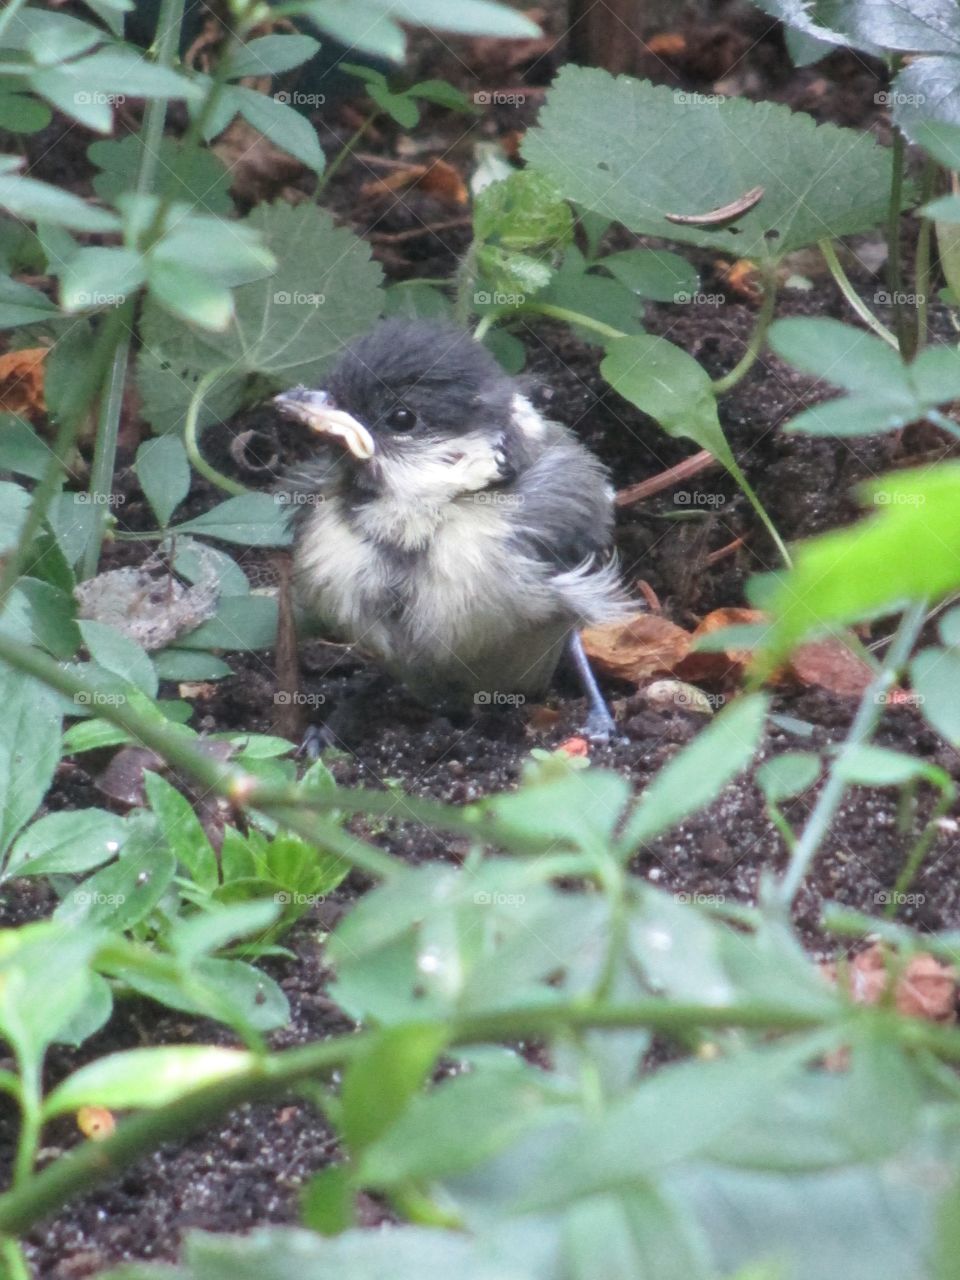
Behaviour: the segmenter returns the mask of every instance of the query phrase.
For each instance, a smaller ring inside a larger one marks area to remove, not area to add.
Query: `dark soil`
[[[152,1154],[109,1188],[86,1196],[29,1237],[29,1256],[40,1277],[76,1280],[124,1259],[174,1259],[186,1229],[238,1231],[263,1222],[295,1222],[302,1184],[337,1155],[331,1132],[311,1108],[292,1100],[287,1106],[248,1106],[206,1132]],[[918,433],[867,441],[818,441],[783,434],[780,425],[824,392],[767,355],[722,404],[723,421],[735,453],[784,536],[792,540],[850,520],[857,510],[850,489],[857,481],[911,458],[947,452],[937,437]],[[459,804],[513,786],[532,745],[554,747],[578,731],[585,708],[572,686],[560,684],[550,703],[558,714],[548,730],[531,730],[529,713],[457,723],[421,710],[395,688],[372,704],[349,753],[338,755],[331,766],[342,784],[399,785],[402,790]],[[687,519],[672,493],[620,512],[618,540],[626,582],[645,581],[672,620],[689,626],[713,608],[742,604],[745,578],[776,563],[774,550],[736,486],[716,470],[682,487],[710,497],[703,518]],[[650,77],[696,89],[722,83],[727,91],[774,98],[828,121],[886,131],[874,94],[885,86],[879,65],[838,52],[814,68],[792,71],[773,23],[720,5],[707,28],[691,26],[684,56],[651,59]],[[598,351],[556,325],[537,323],[519,331],[528,351],[533,393],[607,461],[619,488],[642,480],[690,455],[691,443],[670,438],[606,387],[598,375]],[[762,872],[781,868],[784,849],[752,781],[730,786],[720,802],[638,856],[634,870],[667,890],[749,902]],[[797,904],[797,923],[815,955],[835,954],[839,944],[823,935],[818,918],[827,900],[877,913],[877,896],[892,886],[913,836],[898,831],[894,793],[853,791]],[[376,251],[392,279],[450,275],[469,235],[466,226],[392,242],[383,237],[450,218],[450,211],[415,193],[372,214],[357,192],[373,171],[365,161],[346,165],[328,193],[333,210],[362,233],[375,232]],[[278,1048],[342,1031],[344,1018],[326,996],[322,936],[364,884],[355,875],[286,940],[295,958],[268,962],[291,1001],[292,1024],[272,1040]],[[699,259],[703,290],[724,296],[718,306],[650,306],[648,326],[695,354],[714,376],[735,365],[755,318],[755,304],[729,288],[708,254]],[[693,711],[653,709],[639,690],[610,687],[623,737],[591,758],[628,776],[637,791],[706,722]],[[141,1045],[223,1038],[218,1029],[137,1001],[123,1005],[107,1029],[77,1052],[57,1051],[49,1065],[50,1082],[104,1052]],[[198,701],[194,724],[206,729],[270,730],[276,681],[271,654],[237,658],[235,674]],[[775,711],[791,718],[772,723],[763,755],[794,748],[822,748],[842,737],[854,711],[851,701],[811,689],[780,692]],[[960,848],[947,821],[913,888],[918,898],[902,917],[924,928],[960,927]],[[563,50],[555,49],[504,71],[500,84],[528,86],[524,108],[492,108],[471,127],[478,135],[505,136],[529,124]],[[304,651],[306,688],[336,706],[368,676],[359,659],[336,646],[313,644]],[[32,142],[36,176],[87,184],[84,131],[56,123]],[[940,764],[960,780],[960,759],[907,706],[887,710],[878,741]],[[409,860],[461,857],[458,843],[398,820],[356,831]],[[421,40],[421,72],[449,77],[469,91],[492,83],[482,70],[468,71],[469,47],[449,41],[449,54]],[[810,291],[784,290],[779,312],[848,316],[830,279],[816,274]],[[49,891],[28,881],[9,886],[0,902],[5,925],[44,915],[52,905]],[[102,803],[82,760],[64,767],[49,804],[60,809]],[[431,112],[422,130],[453,163],[466,159],[462,120]],[[16,1133],[15,1117],[0,1103],[0,1158],[8,1162]],[[79,1140],[67,1123],[48,1133],[45,1161]],[[385,126],[367,140],[368,150],[394,155],[395,133]],[[349,106],[323,121],[331,135],[351,132]],[[865,294],[884,286],[867,269],[856,268],[852,278]],[[815,799],[815,790],[795,802],[787,815],[797,827]],[[143,517],[133,488],[123,518],[134,528]],[[264,415],[250,415],[233,427],[275,429]],[[743,546],[709,565],[706,557],[740,538]],[[199,510],[213,497],[200,485],[191,500]],[[245,562],[262,573],[264,559],[252,553]]]

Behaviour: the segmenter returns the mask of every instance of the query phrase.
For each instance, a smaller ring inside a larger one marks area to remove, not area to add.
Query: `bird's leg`
[[[586,654],[578,630],[572,630],[567,641],[567,651],[587,697],[589,709],[584,729],[587,738],[594,742],[607,743],[616,731],[615,722],[600,690]]]

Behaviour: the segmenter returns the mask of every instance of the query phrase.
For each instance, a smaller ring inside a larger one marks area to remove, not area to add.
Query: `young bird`
[[[566,646],[585,684],[592,708],[586,731],[605,740],[614,727],[583,653],[577,628],[623,615],[625,606],[611,554],[613,496],[603,465],[565,427],[543,418],[487,350],[462,331],[429,321],[389,319],[343,352],[323,391],[299,387],[275,398],[281,412],[315,431],[323,442],[315,457],[285,478],[295,510],[294,594],[302,615],[369,654],[426,704],[494,704],[543,693]]]

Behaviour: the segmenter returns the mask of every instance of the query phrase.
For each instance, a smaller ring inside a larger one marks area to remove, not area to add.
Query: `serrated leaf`
[[[816,126],[811,118],[774,103],[679,94],[667,88],[593,69],[566,66],[550,90],[537,128],[527,132],[522,151],[531,166],[549,175],[565,196],[640,233],[722,250],[737,258],[770,259],[820,240],[868,230],[885,219],[890,181],[890,155],[861,133],[828,125]],[[723,207],[758,185],[765,189],[761,201],[730,227],[680,226],[665,219],[666,213],[695,214]],[[638,151],[636,138],[644,138],[644,147]]]
[[[188,204],[210,214],[226,214],[233,211],[233,203],[229,192],[230,175],[214,151],[202,147],[187,152],[187,164],[184,168],[182,144],[173,138],[163,137],[157,150],[157,162],[154,189],[156,193],[179,204]],[[101,170],[93,179],[94,190],[102,200],[112,204],[123,192],[134,190],[143,152],[143,144],[139,134],[131,134],[123,138],[97,140],[87,150],[87,156]]]
[[[263,377],[278,389],[298,384],[319,385],[343,343],[370,328],[379,315],[382,304],[380,267],[371,261],[369,246],[345,229],[335,227],[329,214],[307,204],[296,207],[284,205],[260,205],[246,222],[259,233],[279,264],[275,276],[234,290],[235,319],[223,334],[200,334],[169,318],[147,300],[141,325],[146,348],[139,359],[138,378],[147,418],[161,432],[181,424],[195,387],[206,373],[223,367],[228,371],[210,388],[200,426],[235,411],[256,378]]]
[[[196,533],[247,546],[287,546],[290,541],[288,508],[274,494],[256,493],[232,497],[208,511],[172,528],[174,533]]]

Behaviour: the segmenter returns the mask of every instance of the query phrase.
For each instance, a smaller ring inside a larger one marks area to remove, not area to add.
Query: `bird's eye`
[[[385,417],[385,424],[391,429],[398,432],[409,432],[415,427],[417,420],[415,413],[411,410],[404,406],[396,406]]]

